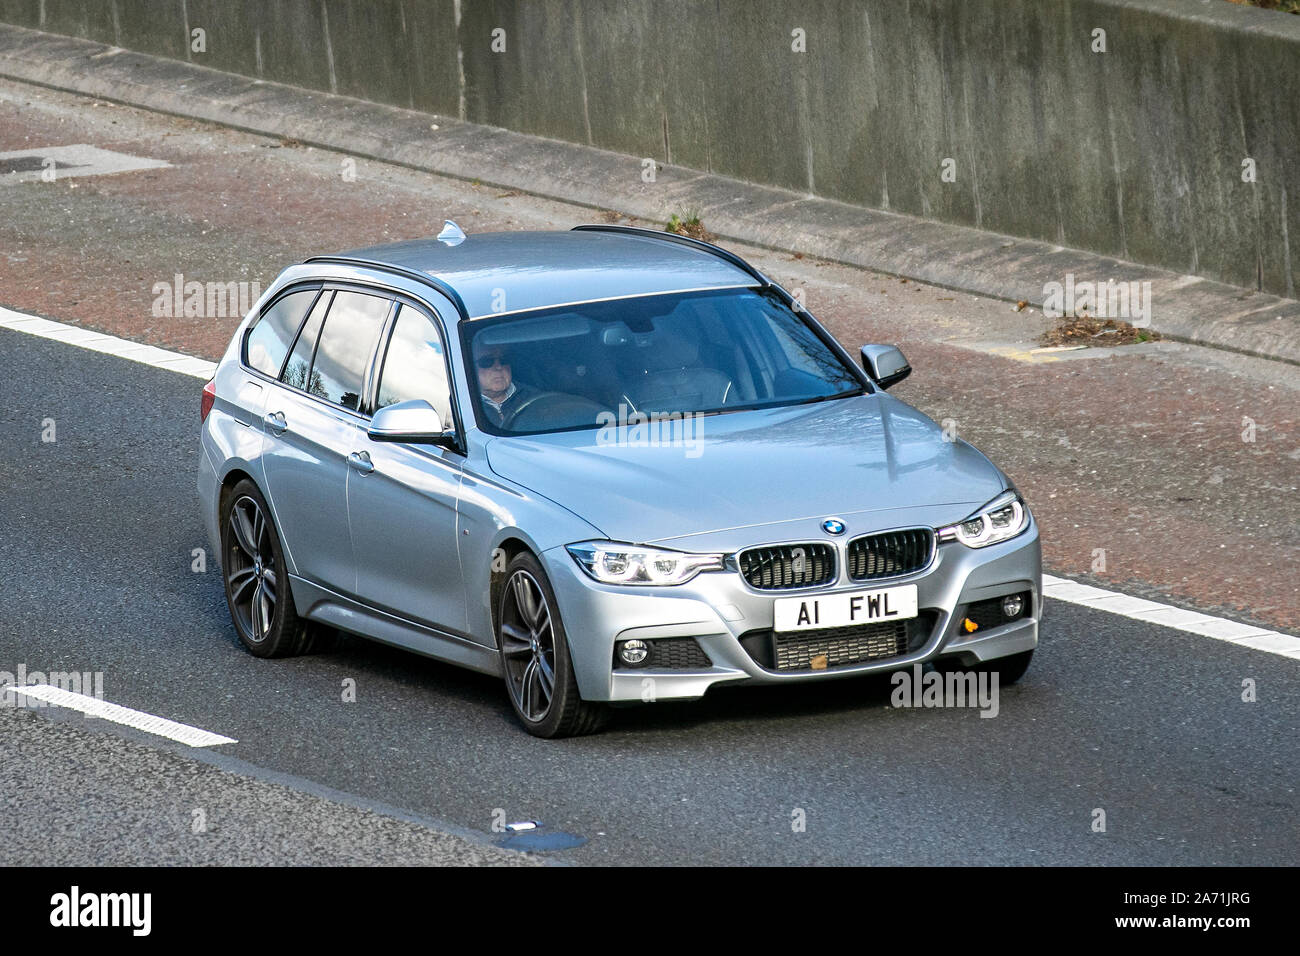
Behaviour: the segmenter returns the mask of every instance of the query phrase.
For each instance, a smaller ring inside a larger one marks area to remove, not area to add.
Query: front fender
[[[489,647],[497,647],[491,604],[492,577],[506,569],[506,548],[513,542],[520,543],[537,555],[556,546],[603,536],[599,529],[551,500],[495,476],[486,477],[466,469],[460,491],[457,539],[465,591],[468,630],[473,639]]]

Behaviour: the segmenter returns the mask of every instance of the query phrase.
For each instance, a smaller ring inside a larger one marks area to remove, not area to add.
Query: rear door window
[[[367,368],[375,350],[385,320],[393,303],[388,298],[353,291],[337,291],[325,319],[312,366],[309,391],[329,401],[354,411],[359,411]]]
[[[280,298],[259,316],[247,335],[245,361],[252,368],[273,378],[278,377],[286,355],[303,320],[316,297],[319,289],[311,288],[290,293]]]

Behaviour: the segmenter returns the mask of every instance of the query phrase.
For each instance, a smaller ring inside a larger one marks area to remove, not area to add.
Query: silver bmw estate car
[[[710,243],[617,225],[469,236],[449,223],[438,239],[410,241],[308,260],[283,271],[245,319],[203,393],[198,489],[237,636],[251,653],[265,658],[305,652],[320,628],[335,628],[504,678],[512,707],[527,731],[546,738],[588,733],[600,726],[610,704],[699,698],[717,684],[794,684],[896,670],[917,664],[996,670],[1004,684],[1022,677],[1036,648],[1042,603],[1040,543],[1034,518],[1010,480],[979,451],[885,391],[912,371],[897,347],[864,345],[859,365],[796,299],[740,258]]]

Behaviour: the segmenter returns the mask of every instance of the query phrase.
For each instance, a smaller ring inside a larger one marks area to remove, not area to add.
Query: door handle
[[[374,471],[374,466],[367,451],[352,452],[347,459],[348,465],[362,474],[368,474]]]
[[[263,417],[264,425],[276,434],[282,434],[288,427],[283,411],[280,412],[269,413]]]

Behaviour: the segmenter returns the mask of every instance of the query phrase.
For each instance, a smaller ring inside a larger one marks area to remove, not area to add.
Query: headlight
[[[568,545],[567,550],[577,563],[595,580],[609,584],[667,586],[685,583],[702,571],[723,570],[723,556],[719,554],[697,554],[640,547],[611,542],[594,541]]]
[[[1029,511],[1016,491],[1009,491],[1002,494],[962,522],[938,529],[939,541],[959,541],[968,547],[979,548],[1011,539],[1024,531],[1028,525]]]

